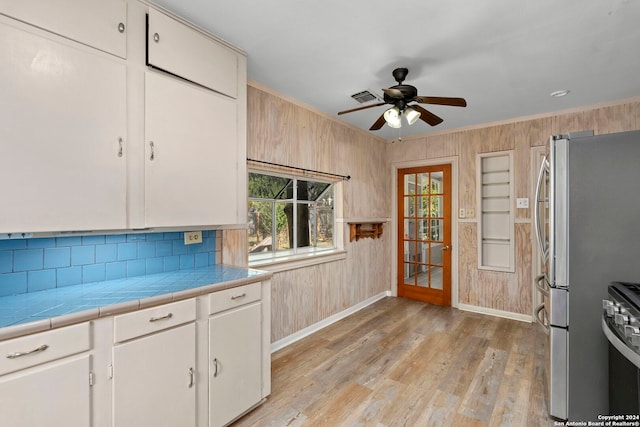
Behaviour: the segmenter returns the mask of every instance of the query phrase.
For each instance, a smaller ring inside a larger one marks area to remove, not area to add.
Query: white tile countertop
[[[246,284],[269,279],[273,273],[247,268],[215,265],[213,266],[107,281],[63,287],[22,294],[0,297],[0,340],[2,340],[107,316],[188,298]]]

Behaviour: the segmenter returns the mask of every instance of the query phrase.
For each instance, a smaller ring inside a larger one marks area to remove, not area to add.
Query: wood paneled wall
[[[248,117],[247,158],[349,176],[351,180],[343,182],[342,218],[347,221],[351,218],[389,218],[391,210],[391,166],[385,157],[385,141],[371,134],[314,111],[301,104],[274,94],[266,88],[250,85],[248,89]],[[345,239],[346,259],[293,270],[275,273],[272,279],[272,343],[383,292],[391,289],[390,270],[390,225],[386,225],[381,239],[364,239],[350,243]],[[230,245],[236,249],[223,250],[223,258],[240,262],[233,254],[242,245],[246,258],[246,235],[238,232],[225,230],[223,246]],[[336,232],[348,233],[346,223],[338,222]]]
[[[531,147],[547,145],[550,135],[588,129],[600,134],[640,129],[640,100],[636,99],[614,105],[589,108],[575,112],[418,137],[406,138],[400,142],[390,143],[278,94],[253,82],[248,88],[248,129],[247,158],[350,176],[351,180],[343,183],[343,212],[338,216],[347,221],[351,218],[387,218],[391,217],[392,177],[393,163],[445,157],[459,157],[458,202],[460,208],[476,208],[476,153],[514,149],[515,197],[531,197]],[[278,273],[272,279],[272,343],[392,288],[391,274],[392,259],[391,238],[392,228],[390,222],[385,224],[382,239],[364,239],[350,243],[345,239],[346,259]],[[516,267],[515,274],[477,269],[477,226],[476,217],[459,222],[458,255],[459,303],[526,315],[532,313],[532,230],[531,209],[517,209],[515,229]],[[246,230],[224,230],[222,241],[223,263],[246,264]],[[337,223],[344,233],[348,236],[347,223]]]
[[[410,138],[387,145],[387,157],[391,163],[421,160],[430,160],[442,157],[459,157],[458,196],[459,208],[476,209],[476,217],[458,222],[458,251],[459,303],[527,315],[532,314],[532,259],[531,234],[533,230],[531,222],[533,203],[531,191],[531,180],[534,174],[531,170],[531,147],[547,145],[550,135],[593,129],[595,134],[602,134],[640,129],[640,100],[634,99],[607,106],[599,106],[568,113],[439,134]],[[514,273],[478,270],[476,188],[476,154],[503,150],[514,150],[515,198],[529,198],[530,209],[516,209],[515,239],[516,268]]]

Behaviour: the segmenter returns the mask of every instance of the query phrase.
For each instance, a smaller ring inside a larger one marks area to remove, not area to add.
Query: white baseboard
[[[476,306],[459,303],[457,308],[464,311],[468,311],[483,314],[515,320],[530,323],[534,321],[532,315],[528,315],[500,310]]]
[[[340,320],[372,304],[381,299],[391,295],[391,291],[385,291],[359,303],[341,312],[335,314],[321,321],[307,327],[286,337],[272,343],[271,346],[271,354],[291,344]]]

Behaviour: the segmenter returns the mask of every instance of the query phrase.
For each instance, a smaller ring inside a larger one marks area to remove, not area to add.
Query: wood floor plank
[[[544,399],[544,333],[532,324],[467,312],[406,299],[388,297],[277,352],[272,355],[272,394],[265,403],[233,424],[234,427],[261,426],[360,426],[364,427],[479,426],[552,426]]]

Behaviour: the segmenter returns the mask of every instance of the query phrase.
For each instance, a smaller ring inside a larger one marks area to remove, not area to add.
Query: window
[[[280,175],[250,171],[248,177],[248,243],[249,261],[272,260],[335,249],[334,230],[335,226],[334,209],[334,183],[290,175]]]
[[[478,236],[478,243],[479,269],[485,269],[514,272],[514,243],[513,176],[513,161],[511,152],[498,152],[478,154],[479,188],[478,187],[480,222]]]

